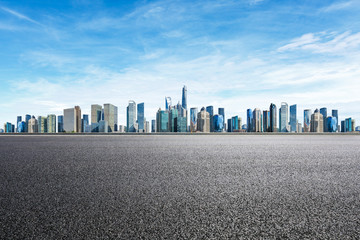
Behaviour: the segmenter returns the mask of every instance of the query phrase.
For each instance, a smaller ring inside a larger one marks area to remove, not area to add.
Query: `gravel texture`
[[[108,136],[0,136],[0,239],[357,239],[360,235],[360,136],[245,136],[214,135],[202,136]]]

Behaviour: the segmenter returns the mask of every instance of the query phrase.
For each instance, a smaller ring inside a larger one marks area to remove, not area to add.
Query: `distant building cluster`
[[[8,122],[4,124],[4,129],[0,129],[0,133],[88,133],[94,133],[131,132],[135,133],[174,132],[201,132],[205,133],[216,132],[291,132],[295,133],[308,132],[314,132],[318,133],[327,132],[333,133],[338,132],[349,132],[360,131],[360,126],[355,127],[355,120],[351,118],[347,118],[340,122],[338,116],[338,110],[333,109],[330,116],[326,108],[317,109],[313,112],[309,109],[304,109],[304,114],[303,125],[298,122],[297,111],[297,105],[291,105],[289,109],[287,102],[282,102],[277,114],[277,106],[271,102],[269,109],[262,111],[258,108],[246,110],[246,123],[238,116],[233,116],[225,121],[225,108],[218,108],[217,114],[212,106],[202,107],[199,112],[198,108],[191,108],[188,115],[187,90],[185,85],[182,90],[182,100],[175,105],[172,105],[171,97],[165,97],[165,107],[163,111],[160,107],[156,113],[156,119],[151,120],[151,129],[150,122],[145,119],[145,104],[130,100],[126,109],[126,126],[118,125],[118,107],[112,104],[104,104],[103,106],[96,104],[91,105],[91,122],[87,114],[81,114],[81,108],[77,106],[63,110],[63,115],[57,116],[53,114],[35,117],[27,114],[24,119],[19,115],[15,124]]]

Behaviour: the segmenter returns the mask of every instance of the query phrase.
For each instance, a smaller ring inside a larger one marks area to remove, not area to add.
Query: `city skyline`
[[[15,125],[10,122],[4,123],[4,130],[0,128],[1,132],[28,132],[32,133],[36,132],[40,133],[73,132],[77,133],[84,132],[102,132],[106,133],[115,132],[188,132],[292,132],[300,133],[305,132],[352,132],[360,130],[360,126],[356,126],[356,121],[352,116],[345,119],[339,119],[338,109],[332,109],[329,115],[327,107],[317,108],[313,112],[310,108],[303,111],[304,126],[299,120],[297,110],[297,104],[289,106],[286,102],[281,102],[278,115],[279,122],[277,124],[277,109],[276,104],[271,103],[268,109],[247,109],[246,123],[242,121],[242,117],[236,116],[227,116],[226,111],[224,107],[219,107],[218,111],[214,110],[214,106],[202,106],[199,112],[197,107],[190,109],[190,116],[187,107],[187,87],[184,85],[182,89],[181,103],[173,104],[171,97],[165,97],[164,102],[164,108],[160,107],[156,113],[155,119],[148,120],[144,117],[145,107],[145,102],[137,104],[134,100],[129,100],[126,110],[126,125],[122,125],[118,123],[118,107],[112,104],[105,103],[103,107],[97,104],[91,104],[91,114],[81,113],[81,108],[79,105],[72,108],[63,109],[63,115],[58,115],[58,122],[56,125],[56,114],[51,114],[37,117],[26,114],[23,122],[22,116],[18,115]],[[89,115],[92,117],[90,122]],[[227,126],[225,123],[227,117]],[[150,121],[152,125],[150,128]]]
[[[0,6],[0,28],[2,44],[0,48],[3,54],[0,70],[0,105],[3,111],[0,115],[0,123],[13,122],[19,114],[31,114],[37,116],[45,116],[49,114],[61,115],[63,109],[81,106],[84,113],[91,114],[90,105],[97,103],[111,103],[119,107],[119,124],[125,125],[127,103],[130,99],[146,104],[144,116],[149,121],[155,118],[154,114],[163,104],[164,96],[170,96],[175,104],[182,101],[179,86],[187,85],[187,108],[207,106],[224,107],[227,116],[238,116],[245,120],[247,108],[265,110],[272,101],[279,108],[282,101],[290,105],[296,104],[299,117],[305,108],[313,111],[317,108],[339,109],[339,119],[351,118],[360,119],[360,96],[356,93],[360,87],[360,47],[360,25],[357,14],[360,9],[360,3],[355,1],[332,1],[291,3],[262,0],[239,1],[225,0],[223,1],[164,1],[109,3],[98,1],[63,1],[59,3],[38,3],[34,1],[1,1]],[[304,118],[297,117],[301,124]]]

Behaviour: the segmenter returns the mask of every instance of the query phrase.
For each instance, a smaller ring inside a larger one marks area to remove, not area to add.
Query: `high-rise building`
[[[341,121],[341,132],[346,132],[345,125],[345,120]]]
[[[233,132],[232,125],[232,118],[231,118],[227,120],[227,132]]]
[[[327,109],[328,108],[324,107],[320,109],[320,114],[324,115],[323,116],[324,121],[323,126],[324,124],[323,128],[324,132],[328,132],[327,127],[326,129],[327,125],[326,123],[327,115]]]
[[[255,108],[253,112],[253,131],[256,132],[262,132],[262,119],[261,110],[259,108]]]
[[[196,132],[197,130],[197,121],[198,109],[196,108],[191,108],[190,111],[190,132]]]
[[[251,109],[247,109],[247,132],[253,132],[253,117],[252,113],[253,113]]]
[[[332,116],[336,118],[337,123],[337,127],[336,132],[338,132],[340,127],[339,124],[338,114],[338,110],[333,109],[332,112]]]
[[[187,109],[187,89],[185,85],[184,84],[182,91],[182,107],[185,109]]]
[[[38,131],[38,123],[37,119],[33,116],[28,122],[28,132],[31,133],[37,133]]]
[[[151,120],[151,132],[154,133],[156,132],[156,120],[152,119],[154,120]]]
[[[20,133],[24,133],[26,129],[26,122],[24,121],[20,121],[22,122],[18,122],[17,128],[17,132]]]
[[[213,116],[214,126],[214,132],[223,132],[224,128],[224,124],[223,115],[217,114]]]
[[[171,97],[165,97],[165,110],[169,111],[172,105]]]
[[[345,121],[345,131],[343,132],[351,132],[352,130],[352,118],[346,118]]]
[[[218,108],[218,114],[221,115],[222,115],[223,119],[223,124],[225,130],[225,109],[223,108]]]
[[[329,131],[327,132],[337,132],[337,125],[338,125],[336,117],[330,116],[326,118],[326,123],[327,127],[325,128]]]
[[[108,128],[107,132],[117,132],[118,124],[118,109],[117,107],[113,105],[108,103],[109,104],[104,104],[104,109],[103,107],[104,112],[104,116],[103,120],[107,122],[108,126]]]
[[[16,124],[17,126],[19,122],[22,122],[22,116],[17,116],[17,120]]]
[[[27,114],[25,116],[25,121],[26,125],[25,128],[25,132],[28,132],[28,123],[31,118],[31,115]]]
[[[41,133],[47,133],[47,117],[39,116],[38,119],[38,132]]]
[[[297,132],[297,105],[295,104],[290,106],[290,126],[291,132]]]
[[[74,108],[64,109],[64,123],[63,127],[65,132],[71,132],[80,133],[81,131],[81,110],[79,106],[75,106]]]
[[[85,114],[83,114],[83,117],[81,123],[81,132],[87,132],[86,130],[90,123],[89,122],[89,115]]]
[[[213,119],[214,114],[213,107],[214,106],[208,106],[207,105],[206,110],[209,114],[210,118],[210,132],[214,132]]]
[[[64,126],[63,119],[63,115],[59,115],[58,118],[58,133],[64,132]]]
[[[179,116],[175,119],[176,125],[175,124],[176,127],[175,131],[178,132],[187,132],[187,118],[182,116]]]
[[[231,120],[231,126],[232,132],[236,132],[240,129],[241,125],[239,125],[239,120],[238,116],[233,116]]]
[[[104,133],[108,133],[109,127],[108,122],[104,120],[100,120],[98,124],[99,124],[99,132]]]
[[[270,132],[270,111],[268,110],[264,110],[263,113],[263,132]]]
[[[137,114],[138,130],[140,132],[144,132],[145,128],[144,123],[145,123],[144,108],[144,103],[139,103],[137,106]]]
[[[6,122],[8,123],[5,123],[4,127],[5,129],[5,133],[10,133],[14,132],[12,128],[12,124],[10,122]]]
[[[177,128],[177,119],[179,116],[179,114],[178,109],[174,108],[171,108],[169,112],[169,131],[172,132],[176,132]]]
[[[304,132],[310,132],[311,120],[311,110],[309,109],[305,109],[304,112]]]
[[[270,132],[277,132],[277,108],[275,104],[271,103],[270,108]]]
[[[137,117],[136,110],[136,105],[135,101],[131,100],[130,100],[127,107],[127,132],[135,132],[136,130],[135,126],[136,122],[136,115]]]
[[[310,128],[311,132],[323,132],[323,125],[324,127],[323,120],[323,116],[319,111],[317,108],[311,116],[311,121]]]
[[[56,133],[56,116],[57,115],[51,114],[47,116],[47,132],[50,133]]]
[[[197,130],[200,132],[204,132],[209,133],[210,131],[210,116],[209,112],[206,111],[204,106],[198,114],[197,125]]]
[[[159,132],[169,132],[169,112],[165,110],[166,111],[159,109],[156,115],[156,131]]]
[[[355,119],[352,119],[351,124],[351,131],[354,132],[355,132],[355,128],[356,124],[355,123]]]
[[[282,132],[287,132],[288,124],[288,104],[286,102],[282,102],[281,104],[281,108],[279,110],[279,131]]]
[[[99,123],[100,120],[102,120],[102,106],[97,104],[93,104],[92,106],[91,104],[91,123]]]

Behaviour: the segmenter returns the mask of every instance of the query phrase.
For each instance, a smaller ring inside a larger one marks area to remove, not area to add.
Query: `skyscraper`
[[[184,84],[182,91],[182,107],[185,109],[187,109],[187,89],[185,85]]]
[[[63,123],[63,115],[59,115],[58,118],[58,133],[64,132],[64,129],[63,126],[64,128]]]
[[[329,131],[327,132],[336,132],[337,130],[337,125],[338,125],[336,117],[330,116],[328,118],[327,116],[326,123],[327,127],[325,128]]]
[[[177,128],[177,119],[179,115],[178,109],[174,108],[172,108],[171,110],[170,108],[169,115],[169,131],[172,132],[176,132]]]
[[[304,112],[304,132],[310,132],[311,120],[311,110],[309,109],[305,109]]]
[[[102,110],[103,110],[101,105],[96,104],[92,104],[91,107],[91,132],[99,132],[99,123],[102,119]]]
[[[159,132],[169,132],[169,112],[165,110],[166,111],[159,109],[156,115],[156,131]]]
[[[210,131],[210,116],[209,112],[206,111],[204,106],[198,114],[197,129],[200,132],[204,132],[209,133]]]
[[[236,132],[240,130],[239,129],[242,127],[240,126],[239,125],[239,121],[238,116],[233,116],[231,120],[232,132]]]
[[[27,114],[25,116],[25,121],[26,125],[25,128],[25,132],[28,132],[28,123],[31,118],[31,115]]]
[[[154,119],[152,120],[151,121],[151,132],[154,133],[156,132],[156,120]]]
[[[253,127],[254,125],[253,130],[255,132],[262,132],[262,119],[261,110],[259,108],[255,108],[253,112]]]
[[[210,132],[214,132],[213,119],[214,114],[213,107],[214,106],[208,106],[207,105],[206,110],[209,114],[210,118]]]
[[[327,114],[327,109],[328,108],[324,107],[320,109],[320,114],[324,115],[323,116],[323,120],[324,120],[323,124],[323,128],[324,132],[327,132],[327,126],[326,122]]]
[[[339,126],[338,111],[338,110],[333,109],[332,112],[332,116],[336,118],[337,123],[337,127],[336,132],[338,132],[340,127]]]
[[[251,109],[247,109],[247,132],[253,132],[253,116],[252,112],[253,113]]]
[[[263,132],[270,132],[270,111],[268,110],[264,110],[263,113]]]
[[[107,124],[108,129],[107,132],[116,132],[118,127],[118,108],[112,104],[111,104],[107,103],[109,104],[104,104],[104,116],[103,120],[106,121],[108,125]]]
[[[89,115],[85,114],[83,114],[83,116],[81,126],[81,132],[87,132],[86,129],[89,124]]]
[[[71,132],[80,133],[81,131],[81,110],[79,106],[75,106],[74,108],[64,109],[64,125],[63,125],[65,133],[66,132]]]
[[[279,119],[280,127],[279,125],[280,132],[287,132],[288,124],[288,104],[286,102],[282,102],[281,104],[281,108],[279,110]]]
[[[214,126],[214,132],[223,132],[224,126],[223,122],[224,124],[223,116],[219,114],[217,114],[213,116]]]
[[[38,131],[38,122],[34,116],[28,121],[28,132],[31,133],[37,133]]]
[[[345,121],[345,131],[343,132],[351,132],[352,130],[352,118],[346,118]]]
[[[144,124],[145,119],[144,116],[144,103],[139,103],[137,106],[137,114],[138,130],[140,132],[144,132],[145,127]]]
[[[290,126],[291,132],[297,132],[297,105],[295,104],[290,106]]]
[[[197,119],[198,109],[196,108],[191,108],[190,111],[190,132],[196,132],[197,130]]]
[[[41,133],[47,133],[47,117],[39,116],[38,119],[38,132]]]
[[[218,114],[221,115],[222,115],[223,119],[223,125],[225,129],[225,109],[223,108],[218,108]]]
[[[56,133],[56,116],[57,115],[51,114],[47,116],[47,132],[50,133]]]
[[[311,121],[310,128],[311,132],[323,132],[323,125],[324,127],[323,120],[323,116],[319,111],[317,108],[311,116]]]
[[[168,111],[171,107],[172,104],[171,97],[165,97],[165,110],[167,110]]]
[[[131,100],[130,100],[127,107],[127,132],[134,132],[136,131],[135,127],[136,119],[136,105],[135,101]]]
[[[232,132],[233,131],[232,126],[232,118],[231,118],[227,120],[227,132]]]
[[[275,104],[271,103],[270,107],[269,111],[270,109],[270,132],[277,132],[277,108]]]

